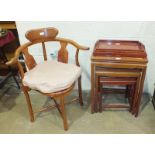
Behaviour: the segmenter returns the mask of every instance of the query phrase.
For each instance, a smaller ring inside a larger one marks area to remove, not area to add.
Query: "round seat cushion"
[[[51,60],[49,61],[45,61],[42,63],[37,64],[34,68],[26,72],[24,76],[23,81],[24,86],[27,86],[32,89],[38,90],[44,93],[50,93],[60,91],[66,89],[72,85],[78,78],[81,74],[81,68],[77,66],[74,64],[67,64]]]

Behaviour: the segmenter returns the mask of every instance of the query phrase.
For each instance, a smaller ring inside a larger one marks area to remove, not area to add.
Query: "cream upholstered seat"
[[[38,90],[44,93],[50,93],[60,91],[69,87],[78,79],[81,74],[81,68],[73,64],[67,64],[51,60],[48,61],[45,61],[42,63],[36,65],[33,69],[26,72],[24,76],[23,81],[24,86],[27,86],[32,89]]]
[[[57,37],[59,31],[55,28],[42,28],[40,29],[36,29],[28,31],[25,36],[29,41],[18,48],[15,53],[15,57],[8,62],[7,61],[7,65],[17,64],[18,66],[22,81],[21,86],[22,84],[22,89],[25,95],[27,103],[30,116],[30,120],[33,122],[35,118],[34,115],[38,112],[48,111],[47,109],[57,108],[63,120],[64,129],[67,130],[68,128],[67,117],[65,107],[66,103],[65,101],[65,97],[70,94],[74,87],[76,80],[78,83],[78,98],[72,100],[68,103],[78,100],[81,106],[83,105],[82,95],[81,78],[81,72],[79,60],[78,58],[80,50],[87,50],[90,48],[80,45],[74,41],[69,39],[61,38]],[[42,94],[48,96],[53,100],[55,104],[51,104],[46,106],[40,107],[42,108],[34,112],[33,107],[33,103],[31,102],[31,98],[29,94],[30,90],[36,90]],[[75,64],[77,65],[72,64],[68,64],[69,55],[69,51],[73,52],[67,47],[71,45],[76,50],[75,57]],[[49,50],[54,50],[58,51],[57,60],[59,62],[48,60],[48,56]],[[38,64],[35,58],[34,51],[38,52],[42,51],[43,55],[43,62]],[[21,61],[19,61],[19,57],[22,53],[23,55],[26,68],[26,73],[25,68],[21,65]],[[53,44],[56,43],[56,46]]]

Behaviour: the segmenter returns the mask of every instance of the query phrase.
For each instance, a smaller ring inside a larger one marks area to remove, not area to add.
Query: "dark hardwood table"
[[[124,70],[127,72],[133,72],[133,70],[140,74],[140,80],[138,80],[138,90],[135,101],[135,106],[134,104],[132,112],[136,117],[138,116],[139,108],[143,91],[143,87],[145,78],[146,70],[148,61],[147,58],[147,53],[146,53],[144,45],[138,41],[115,40],[98,40],[95,45],[92,55],[91,60],[91,109],[92,113],[97,112],[98,112],[98,105],[95,99],[96,96],[98,95],[96,89],[101,86],[96,86],[98,85],[97,78],[97,72],[98,70],[102,71],[103,68],[103,72],[104,74],[104,69],[113,69],[114,74],[116,69],[119,74],[118,70]]]

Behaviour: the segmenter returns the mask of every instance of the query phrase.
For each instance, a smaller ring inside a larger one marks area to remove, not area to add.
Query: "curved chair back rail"
[[[60,48],[58,52],[58,61],[65,63],[68,63],[68,54],[67,45],[70,44],[76,48],[76,56],[75,54],[76,65],[80,66],[78,57],[79,51],[80,50],[89,50],[89,48],[84,46],[79,45],[79,44],[72,40],[63,38],[57,38],[58,30],[54,28],[44,28],[40,29],[37,29],[28,31],[25,36],[30,42],[24,44],[17,49],[15,53],[15,57],[10,60],[10,61],[5,64],[10,65],[11,65],[18,62],[17,61],[21,53],[24,55],[25,59],[25,63],[26,65],[29,70],[35,67],[36,66],[36,62],[32,55],[29,52],[28,48],[33,45],[36,44],[42,44],[42,48],[43,52],[44,60],[47,60],[47,54],[46,49],[45,42],[59,42],[60,44]],[[24,70],[23,72],[22,67],[18,67],[20,68],[20,73],[23,74]],[[24,76],[22,75],[21,75],[22,77]]]

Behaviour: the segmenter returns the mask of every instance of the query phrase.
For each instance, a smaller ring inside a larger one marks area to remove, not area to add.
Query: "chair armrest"
[[[11,58],[8,62],[4,63],[8,66],[10,66],[16,63],[17,63],[17,59],[15,57]]]
[[[62,38],[56,38],[55,41],[66,42],[71,44],[77,48],[77,49],[82,50],[89,50],[91,48],[88,47],[79,45],[78,43],[72,40],[68,39],[64,38],[66,39]]]
[[[78,45],[81,47],[78,49],[83,50],[89,50],[90,48],[89,47]]]
[[[27,43],[26,43],[16,49],[14,57],[9,60],[11,61],[6,62],[6,65],[10,66],[16,63],[17,63],[19,57],[22,52],[22,50],[26,48],[32,44],[33,43],[29,42]]]

